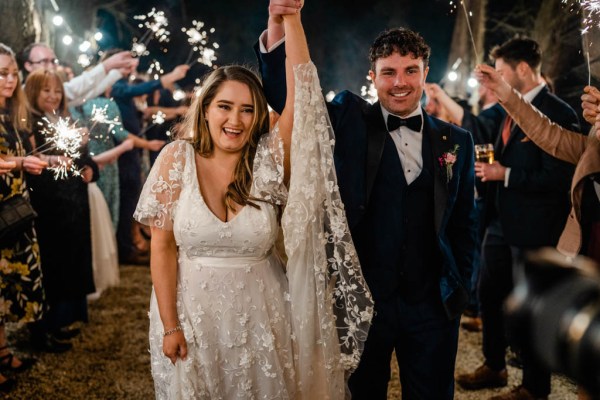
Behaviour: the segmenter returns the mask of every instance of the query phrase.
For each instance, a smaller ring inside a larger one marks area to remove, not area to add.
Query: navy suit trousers
[[[400,379],[402,387],[402,399],[407,400],[437,400],[454,399],[454,367],[458,341],[459,318],[448,320],[439,295],[427,296],[425,301],[414,304],[407,304],[398,294],[390,298],[376,301],[375,306],[375,315],[359,366],[350,378],[349,385],[353,400],[386,400],[388,384],[391,373],[390,363],[394,349],[400,371]]]
[[[483,324],[483,351],[486,365],[495,370],[505,369],[505,356],[508,343],[503,306],[506,299],[514,287],[513,274],[516,263],[523,255],[525,251],[534,249],[507,245],[497,220],[491,223],[484,238],[483,249],[484,262],[480,277],[479,294],[482,320]],[[523,370],[523,386],[536,396],[545,397],[550,393],[550,374],[548,370],[537,362],[530,348],[522,348]]]

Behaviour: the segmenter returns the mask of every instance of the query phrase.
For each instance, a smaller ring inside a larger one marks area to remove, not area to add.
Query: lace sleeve
[[[173,230],[173,220],[175,211],[183,185],[183,175],[186,158],[187,142],[179,140],[169,144],[163,148],[152,168],[142,190],[133,218],[143,224],[167,230]]]
[[[312,62],[294,67],[295,85],[294,121],[291,150],[291,172],[288,199],[282,219],[286,251],[288,258],[287,272],[290,289],[294,335],[298,351],[298,361],[297,372],[302,398],[343,398],[346,372],[352,372],[358,365],[373,314],[373,300],[363,276],[349,230],[337,183],[333,160],[333,150],[334,138],[315,67]]]
[[[252,195],[257,198],[277,205],[285,205],[287,198],[287,189],[284,183],[284,157],[283,142],[280,137],[277,123],[273,130],[268,134],[263,135],[259,141],[254,161],[253,174],[253,190]]]

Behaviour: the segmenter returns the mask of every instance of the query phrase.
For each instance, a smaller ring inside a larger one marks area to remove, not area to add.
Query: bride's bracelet
[[[173,334],[179,331],[182,331],[182,329],[181,325],[177,325],[175,328],[168,330],[163,333],[163,337],[165,337]]]

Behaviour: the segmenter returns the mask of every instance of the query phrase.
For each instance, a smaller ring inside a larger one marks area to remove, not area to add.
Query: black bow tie
[[[390,114],[387,119],[387,127],[389,132],[393,131],[397,129],[401,126],[405,126],[410,129],[417,132],[421,131],[422,118],[421,115],[418,115],[404,119]]]

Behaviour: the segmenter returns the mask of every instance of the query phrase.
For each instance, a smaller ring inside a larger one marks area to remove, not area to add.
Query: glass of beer
[[[482,162],[492,164],[494,161],[494,147],[492,143],[488,143],[484,144],[475,144],[475,157],[477,162]]]

